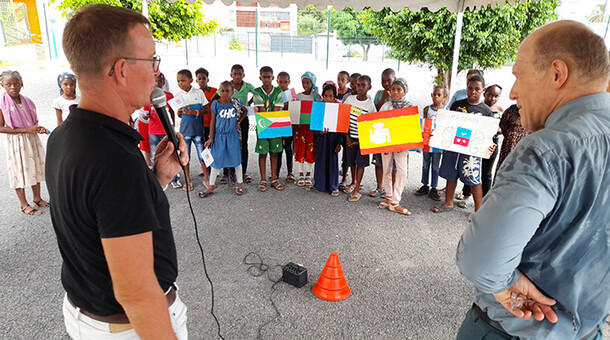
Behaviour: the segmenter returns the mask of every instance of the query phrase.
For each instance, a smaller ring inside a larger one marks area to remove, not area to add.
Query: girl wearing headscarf
[[[399,205],[400,201],[407,177],[409,150],[385,153],[382,154],[383,174],[383,183],[386,194],[386,200],[378,205],[380,209],[386,209],[400,214],[407,215],[411,214],[407,209]],[[390,92],[391,94],[391,101],[387,102],[381,107],[380,111],[393,110],[412,106],[411,103],[403,98],[408,91],[408,86],[405,78],[397,78],[392,84]],[[393,163],[395,163],[397,170],[394,183],[392,181]]]
[[[297,184],[299,186],[312,186],[311,174],[315,160],[315,152],[316,148],[315,137],[308,124],[302,124],[294,126],[294,152],[296,165],[296,169],[299,173]],[[311,72],[306,72],[301,76],[303,91],[297,94],[297,101],[322,101],[316,85],[316,76]]]
[[[57,117],[57,125],[59,126],[63,121],[64,117],[68,115],[70,106],[79,104],[80,98],[76,94],[76,78],[74,74],[65,72],[58,75],[57,81],[59,88],[60,92],[60,96],[53,101],[52,106],[55,109]]]
[[[15,71],[4,71],[0,76],[0,82],[5,91],[0,97],[0,133],[7,134],[6,153],[10,188],[15,190],[21,205],[21,212],[28,215],[40,215],[42,212],[34,207],[45,208],[49,207],[49,203],[41,198],[40,182],[45,180],[44,170],[45,162],[45,153],[40,139],[37,134],[47,134],[48,130],[39,124],[35,105],[32,100],[20,94],[23,84],[20,74]],[[26,200],[25,187],[32,187],[34,208]]]

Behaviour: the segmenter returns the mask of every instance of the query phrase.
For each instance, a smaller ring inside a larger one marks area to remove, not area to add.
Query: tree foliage
[[[181,0],[172,3],[162,0],[148,3],[149,19],[151,23],[151,30],[154,38],[158,40],[165,39],[172,41],[178,41],[200,35],[206,36],[214,32],[218,27],[217,21],[204,21],[204,15],[201,10],[202,8],[202,2],[198,1],[191,5]],[[139,0],[63,0],[58,3],[58,7],[65,17],[69,17],[78,9],[88,4],[100,3],[129,8],[139,12],[142,12],[142,2]]]
[[[327,31],[327,25],[326,18],[322,11],[318,10],[315,6],[310,5],[303,10],[298,10],[297,25],[297,34],[300,36],[307,36],[316,35],[323,32]]]
[[[343,11],[338,11],[330,6],[330,30],[337,30],[338,39],[347,45],[355,44],[360,45],[363,51],[364,60],[368,60],[368,52],[372,44],[377,44],[377,39],[372,33],[369,27],[363,24],[360,18],[360,13],[350,7],[346,7]],[[298,35],[315,35],[327,31],[328,10],[318,10],[314,5],[309,5],[305,10],[299,10],[298,17]]]
[[[490,6],[472,11],[465,11],[464,16],[458,67],[458,71],[475,67],[484,68],[496,68],[508,64],[513,61],[520,44],[534,29],[556,17],[555,11],[559,4],[559,0],[540,0],[523,2],[517,1],[512,5],[507,4],[494,7]],[[437,12],[432,12],[425,8],[417,12],[404,9],[395,14],[386,8],[381,11],[364,10],[361,16],[362,21],[380,41],[393,49],[389,55],[399,60],[409,62],[421,62],[438,71],[436,82],[447,86],[450,82],[457,14],[449,12],[445,7]]]
[[[331,18],[331,29],[337,31],[338,37],[344,44],[356,44],[360,45],[363,51],[363,59],[364,61],[368,60],[368,53],[372,44],[377,44],[378,42],[377,37],[371,33],[371,26],[363,24],[363,23],[360,17],[362,12],[355,11],[352,7],[347,7],[342,11],[337,11],[332,7],[330,8]],[[328,14],[328,10],[324,12]]]
[[[601,23],[606,21],[606,9],[605,11],[606,4],[598,4],[592,12],[591,14],[586,17],[587,20],[593,23]]]

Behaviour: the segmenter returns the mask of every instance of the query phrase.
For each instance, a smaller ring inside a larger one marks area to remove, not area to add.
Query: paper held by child
[[[289,111],[274,111],[272,112],[259,112],[255,114],[257,133],[259,138],[271,138],[292,136],[292,126],[290,120],[290,115]]]
[[[283,101],[285,102],[289,102],[297,98],[297,94],[295,89],[293,88],[283,92]]]
[[[311,117],[313,101],[290,101],[289,104],[290,120],[293,125],[302,125],[300,124],[310,125]]]
[[[205,149],[201,152],[201,156],[204,161],[206,167],[209,167],[214,161],[211,151],[209,148],[203,148]]]
[[[406,108],[370,113],[358,116],[358,133],[360,137],[360,147],[362,155],[369,154],[393,152],[422,148],[423,144],[418,107],[415,106]]]
[[[349,129],[351,105],[334,103],[314,102],[312,108],[310,129],[316,131],[322,131],[326,129],[331,132],[347,133]]]
[[[187,105],[183,99],[179,96],[178,95],[173,98],[167,101],[167,102],[170,106],[174,112],[176,112],[181,108],[187,106]]]
[[[489,159],[490,155],[489,149],[493,144],[493,137],[497,132],[499,124],[499,120],[492,117],[487,117],[476,114],[467,114],[460,112],[445,110],[439,110],[436,119],[436,128],[430,139],[429,146],[468,155]]]

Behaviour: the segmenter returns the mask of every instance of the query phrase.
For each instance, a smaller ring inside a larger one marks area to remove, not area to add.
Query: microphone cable
[[[210,312],[214,319],[217,326],[217,333],[220,339],[226,340],[221,334],[221,327],[218,319],[214,312],[214,287],[212,281],[209,276],[207,270],[204,251],[201,243],[199,235],[197,222],[192,205],[190,197],[190,190],[185,190],[190,211],[192,216],[195,229],[195,234],[201,255],[204,272],[211,289],[211,308]],[[181,164],[183,172],[185,168]]]

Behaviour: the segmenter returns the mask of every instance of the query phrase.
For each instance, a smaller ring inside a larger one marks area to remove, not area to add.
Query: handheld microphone
[[[172,125],[167,109],[166,95],[162,89],[155,87],[155,88],[151,95],[151,103],[155,109],[159,117],[168,138],[170,142],[172,142],[177,153],[179,145],[177,137],[173,126]]]

